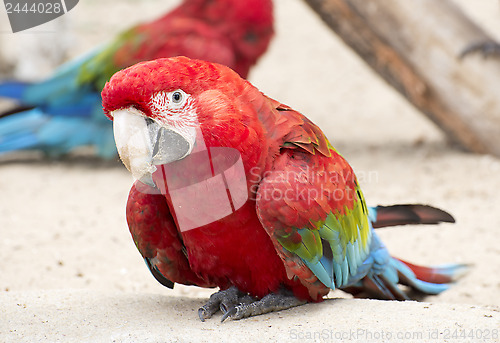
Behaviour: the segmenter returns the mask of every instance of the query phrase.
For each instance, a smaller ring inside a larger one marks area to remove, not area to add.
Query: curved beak
[[[154,120],[145,116],[142,112],[132,107],[117,110],[112,113],[113,119],[113,125],[115,141],[119,155],[123,163],[132,174],[134,179],[156,188],[151,175],[156,171],[156,165],[166,164],[183,158],[190,154],[193,148],[195,140],[195,135],[188,132],[181,132],[172,127]]]

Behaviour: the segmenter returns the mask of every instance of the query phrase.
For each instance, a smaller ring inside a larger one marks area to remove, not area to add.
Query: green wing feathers
[[[276,240],[278,250],[287,250],[281,256],[287,259],[294,255],[298,256],[303,264],[299,262],[295,267],[302,268],[307,267],[327,287],[333,289],[347,285],[350,277],[356,275],[358,268],[369,254],[370,236],[370,227],[368,222],[366,209],[362,198],[358,198],[353,203],[352,209],[345,207],[343,213],[336,211],[327,213],[325,220],[316,222],[312,228],[308,227],[292,226],[271,232]],[[275,224],[274,228],[280,227]]]
[[[124,54],[130,54],[135,50],[139,49],[144,42],[146,37],[145,37],[137,32],[136,28],[132,28],[122,33],[110,44],[97,54],[82,64],[77,82],[80,85],[89,84],[97,90],[101,90],[114,73],[123,68],[127,67],[133,63],[126,58],[119,57]]]
[[[352,168],[330,144],[319,128],[300,114],[280,104],[276,116],[279,127],[267,131],[280,142],[280,151],[259,187],[257,198],[257,211],[260,219],[271,238],[291,277],[298,277],[304,285],[314,287],[323,291],[325,287],[333,289],[347,285],[369,254],[371,232],[366,204]],[[319,281],[323,289],[317,286]]]

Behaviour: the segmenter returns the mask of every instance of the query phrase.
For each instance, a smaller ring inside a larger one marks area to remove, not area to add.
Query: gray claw
[[[217,292],[211,295],[209,301],[203,306],[198,310],[198,315],[202,323],[206,319],[211,318],[214,314],[220,310],[224,315],[230,310],[237,305],[254,301],[252,297],[245,293],[240,292],[236,287],[231,287],[231,288]]]
[[[228,317],[232,317],[237,314],[237,310],[236,307],[234,307],[224,312],[224,313],[221,319],[221,323],[225,321]]]
[[[203,322],[206,320],[204,319],[210,318],[213,314],[214,313],[210,314],[206,313],[208,312],[205,307],[200,307],[198,311],[198,315],[201,321]]]
[[[203,323],[205,320],[205,310],[203,308],[199,308],[198,313],[199,318]]]

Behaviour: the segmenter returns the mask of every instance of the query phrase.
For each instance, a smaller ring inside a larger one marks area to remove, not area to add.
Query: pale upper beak
[[[119,155],[123,163],[132,174],[135,180],[139,180],[144,183],[149,185],[155,187],[152,177],[152,173],[156,171],[156,165],[160,165],[182,159],[192,152],[195,141],[195,135],[188,131],[181,132],[165,123],[160,123],[152,119],[147,117],[140,111],[133,107],[129,107],[112,112],[114,135],[115,141]]]

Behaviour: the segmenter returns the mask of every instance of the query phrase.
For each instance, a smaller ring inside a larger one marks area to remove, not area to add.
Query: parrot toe
[[[480,53],[484,58],[493,57],[500,57],[500,43],[492,41],[483,41],[476,43],[474,43],[466,47],[460,54],[460,58],[462,59],[468,55],[476,53]]]
[[[256,299],[247,294],[238,290],[234,285],[233,287],[223,290],[217,292],[211,295],[209,301],[203,306],[199,308],[198,313],[199,317],[202,322],[210,318],[217,312],[220,310],[225,316],[229,311],[237,306],[250,303]]]
[[[305,304],[307,301],[298,299],[286,290],[282,290],[278,293],[270,293],[259,300],[255,300],[245,303],[240,303],[230,308],[226,308],[226,311],[221,318],[221,322],[223,322],[228,318],[233,320],[237,320],[253,316],[255,316],[271,312],[283,310]]]

